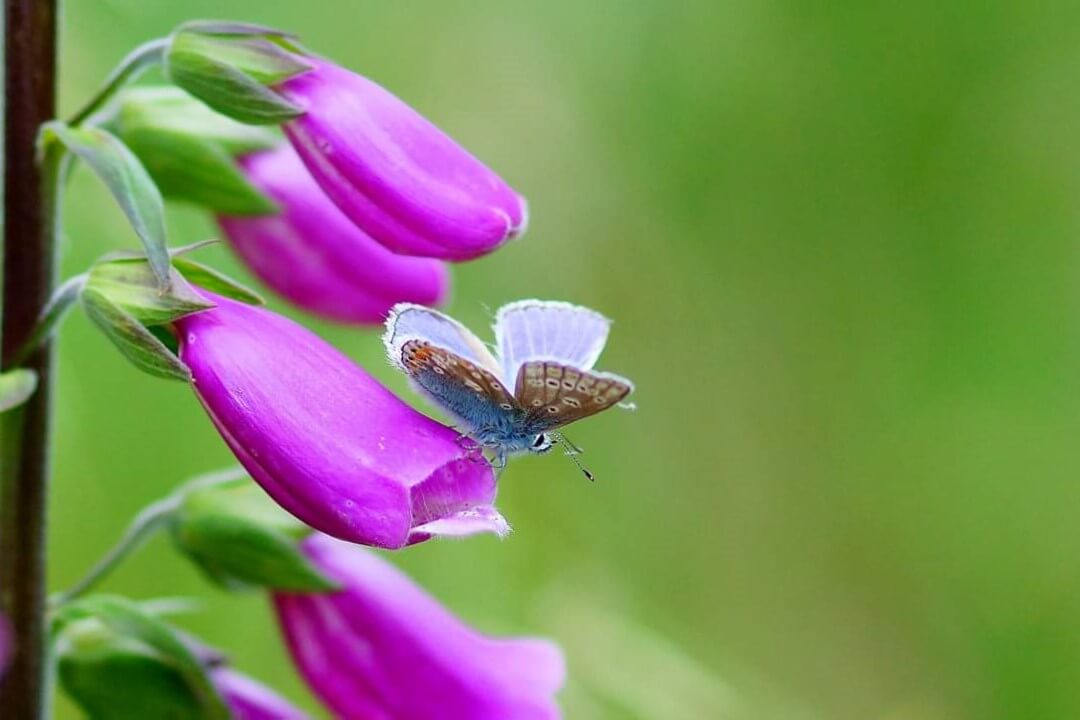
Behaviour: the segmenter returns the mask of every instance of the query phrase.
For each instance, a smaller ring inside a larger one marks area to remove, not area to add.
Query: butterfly
[[[494,321],[495,354],[461,323],[442,313],[420,305],[400,303],[390,311],[383,340],[391,364],[404,371],[419,392],[459,421],[468,437],[493,454],[495,467],[504,467],[509,456],[525,452],[544,453],[560,442],[589,479],[593,476],[572,457],[582,452],[557,431],[564,426],[617,405],[629,406],[621,402],[635,389],[630,381],[614,374],[591,371],[606,343],[611,321],[596,311],[564,302],[523,300],[500,307]]]

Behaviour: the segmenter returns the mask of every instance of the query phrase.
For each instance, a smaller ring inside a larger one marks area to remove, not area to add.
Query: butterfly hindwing
[[[605,316],[591,309],[557,301],[523,300],[503,306],[497,313],[494,326],[497,350],[503,370],[502,377],[508,385],[515,382],[521,366],[528,361],[549,360],[583,370],[590,370],[598,359],[605,345],[611,323]]]
[[[441,406],[471,427],[482,427],[497,423],[499,418],[511,411],[519,408],[519,404],[493,373],[451,351],[422,340],[409,340],[402,346],[400,361],[402,366],[413,380]]]
[[[543,432],[555,429],[605,410],[620,402],[634,389],[628,380],[610,374],[590,372],[552,361],[529,361],[521,365],[515,387],[515,397],[527,414],[526,424],[530,432]]]

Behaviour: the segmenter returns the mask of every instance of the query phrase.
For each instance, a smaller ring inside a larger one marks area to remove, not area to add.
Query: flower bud
[[[217,307],[176,321],[182,361],[191,369],[194,390],[228,445],[250,474],[281,506],[315,529],[351,542],[396,549],[437,535],[465,535],[486,531],[506,534],[507,524],[493,506],[497,485],[491,465],[476,451],[458,442],[457,433],[412,409],[340,352],[303,327],[275,313],[205,293]]]
[[[561,716],[554,697],[565,680],[563,653],[549,641],[528,638],[496,639],[475,632],[375,552],[347,545],[321,535],[313,535],[301,543],[305,553],[324,573],[338,581],[343,590],[327,594],[274,594],[274,605],[291,654],[310,687],[336,717],[408,720],[555,720]]]
[[[310,71],[287,78],[275,87],[282,97],[304,112],[282,126],[319,185],[352,221],[378,242],[397,253],[455,260],[471,259],[489,253],[526,229],[526,202],[502,179],[416,111],[376,83],[325,60],[307,56]]]
[[[258,216],[219,216],[219,222],[226,237],[243,260],[266,284],[300,307],[333,320],[362,324],[380,324],[396,302],[407,301],[425,305],[436,305],[446,298],[449,281],[447,266],[436,260],[404,257],[390,252],[359,229],[324,195],[292,148],[285,144],[273,150],[248,155],[239,162],[249,182],[278,204],[279,214]]]

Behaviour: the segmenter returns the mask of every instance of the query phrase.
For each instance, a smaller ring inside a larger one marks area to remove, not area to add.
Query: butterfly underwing
[[[494,453],[498,461],[518,452],[546,452],[560,436],[554,431],[619,404],[634,390],[631,382],[617,375],[591,371],[606,342],[610,321],[594,311],[567,303],[530,300],[505,305],[496,315],[495,330],[497,352],[494,356],[470,330],[444,314],[419,305],[403,304],[396,306],[388,319],[384,341],[391,363],[403,370],[421,393],[457,420],[466,435]],[[577,452],[568,442],[568,450]]]

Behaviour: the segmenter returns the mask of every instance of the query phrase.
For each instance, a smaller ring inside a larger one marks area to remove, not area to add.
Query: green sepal
[[[246,478],[240,481],[194,490],[186,494],[172,521],[173,538],[178,549],[186,555],[212,580],[226,588],[235,590],[258,587],[295,592],[328,592],[338,587],[317,569],[299,549],[297,542],[309,533],[310,529],[283,511],[254,483]]]
[[[260,33],[232,34],[210,33],[188,26],[174,35],[167,56],[175,54],[196,55],[210,60],[218,65],[231,67],[263,85],[273,85],[310,70],[312,66],[269,36]]]
[[[37,375],[33,370],[18,368],[0,374],[0,412],[4,412],[22,404],[32,396],[37,386]]]
[[[125,144],[115,136],[98,127],[72,128],[56,120],[43,126],[41,141],[45,145],[55,138],[90,167],[105,184],[129,220],[142,243],[160,288],[167,289],[169,277],[169,259],[164,214],[164,203],[160,192],[144,166]]]
[[[135,318],[112,302],[106,295],[94,290],[84,289],[81,300],[86,313],[128,360],[141,370],[157,377],[187,381],[191,380],[191,371],[175,353]]]
[[[259,294],[225,275],[212,268],[185,257],[174,257],[173,264],[176,270],[186,279],[192,283],[213,293],[252,305],[264,305],[265,301]]]
[[[279,124],[303,114],[303,109],[288,101],[269,87],[309,70],[313,67],[305,62],[295,46],[282,34],[260,33],[256,27],[244,32],[223,33],[198,24],[180,27],[173,35],[165,55],[166,74],[174,83],[219,112],[241,122],[258,125]]]
[[[170,289],[163,294],[158,290],[150,267],[144,258],[114,259],[96,263],[89,271],[83,292],[94,292],[104,296],[115,306],[143,325],[163,325],[187,315],[214,307],[213,303],[200,296],[176,269],[170,268]]]
[[[271,147],[281,140],[268,129],[241,124],[212,111],[204,104],[175,88],[153,88],[126,94],[119,113],[117,127],[121,138],[142,161],[164,195],[169,198],[191,202],[218,213],[233,215],[263,215],[278,212],[276,204],[248,180],[237,166],[232,155]]]
[[[178,631],[134,602],[114,596],[92,596],[63,607],[53,622],[53,636],[60,680],[65,690],[91,717],[123,720],[155,717],[200,720],[228,720],[230,713],[203,664]]]
[[[193,20],[185,23],[178,28],[179,31],[188,31],[213,36],[241,36],[250,35],[263,36],[274,40],[283,43],[297,39],[295,34],[266,26],[255,24],[231,21],[209,20]]]
[[[170,86],[145,86],[128,89],[121,99],[116,124],[121,135],[135,129],[150,128],[163,132],[202,138],[225,149],[231,156],[272,148],[281,142],[281,135],[273,129],[240,123],[213,110],[181,89]]]

